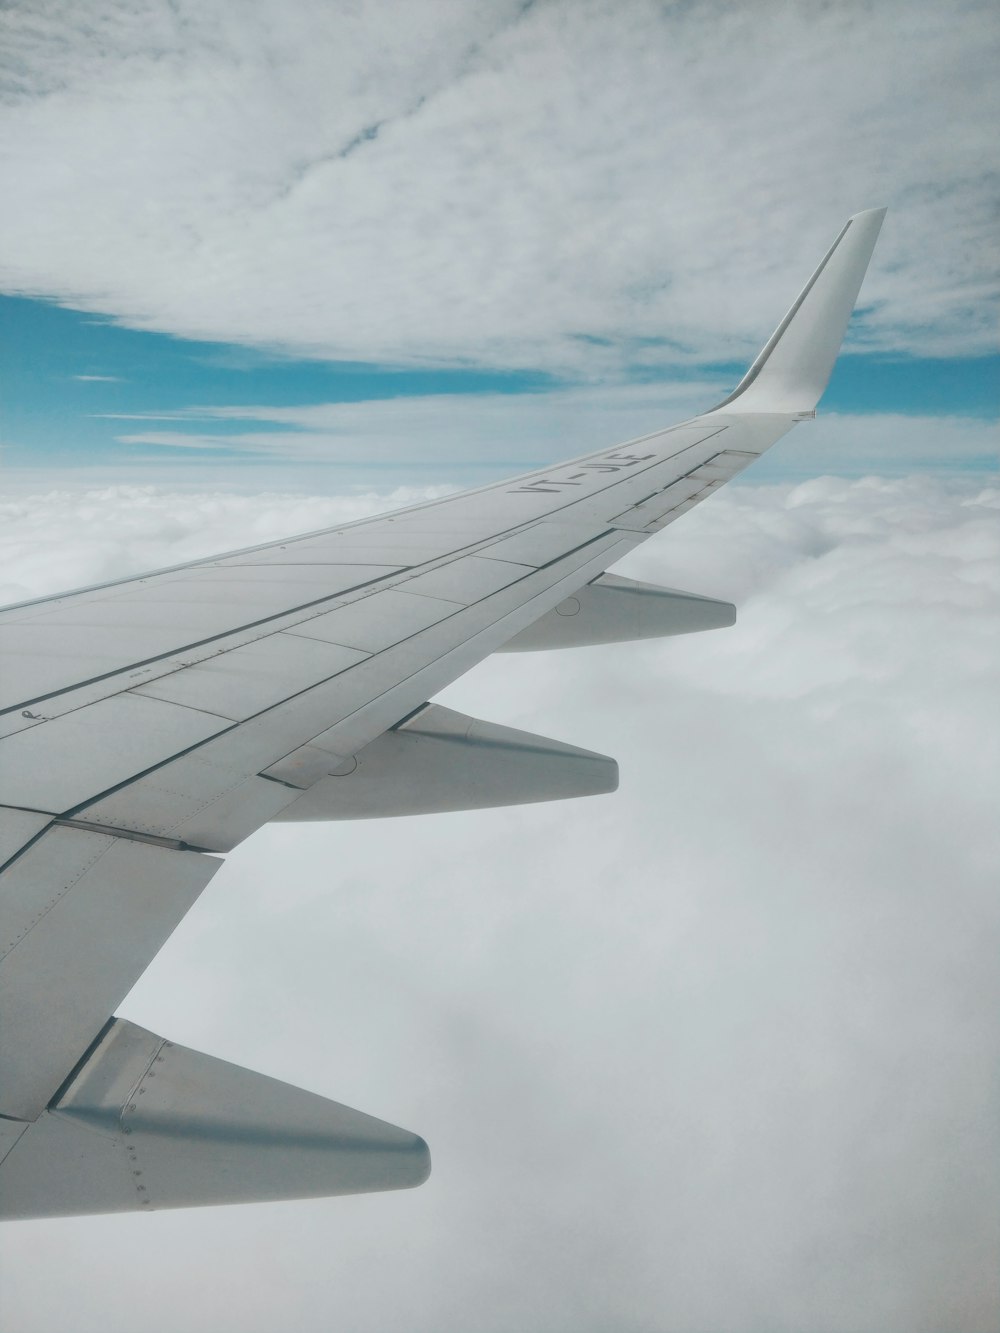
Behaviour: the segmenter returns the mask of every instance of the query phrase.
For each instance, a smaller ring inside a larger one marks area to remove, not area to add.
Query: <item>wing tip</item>
[[[850,224],[861,220],[871,218],[873,221],[876,217],[880,220],[884,219],[889,207],[886,205],[862,210],[852,215],[847,219]]]
[[[826,387],[884,220],[887,205],[861,211],[849,217],[810,279],[736,388],[714,411],[739,403],[737,410],[799,417],[814,410]]]

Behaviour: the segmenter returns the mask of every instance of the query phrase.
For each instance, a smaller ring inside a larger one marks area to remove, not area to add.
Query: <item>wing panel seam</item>
[[[0,950],[0,963],[13,952],[66,896],[70,891],[106,854],[113,843],[99,848],[82,866],[78,867],[69,880],[62,886],[45,906],[18,935]]]
[[[124,666],[75,682],[70,686],[41,695],[21,700],[0,710],[0,717],[22,709],[114,677],[148,664],[173,658],[180,654],[247,631],[336,599],[404,573],[409,567],[400,567],[391,575],[384,575],[349,587],[332,594],[290,607],[274,614],[233,628],[222,633],[173,648],[166,652],[131,661]],[[127,687],[120,692],[127,692]]]

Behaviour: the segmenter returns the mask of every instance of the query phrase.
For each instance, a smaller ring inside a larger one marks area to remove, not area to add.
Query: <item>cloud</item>
[[[892,209],[852,336],[854,346],[943,356],[976,353],[993,346],[995,184],[988,173],[997,106],[995,10],[982,4],[787,5],[551,3],[318,5],[307,0],[230,6],[152,1],[79,7],[16,5],[6,15],[13,70],[3,96],[3,288],[54,297],[141,328],[339,358],[529,366],[596,376],[621,367],[743,359],[759,346],[847,213],[886,201]]]
[[[430,1183],[412,1194],[247,1208],[40,1223],[5,1229],[1,1312],[23,1333],[123,1327],[148,1292],[149,1254],[170,1277],[142,1314],[150,1333],[225,1328],[476,1330],[806,1330],[810,1333],[992,1331],[1000,1314],[996,1080],[998,988],[996,699],[1000,698],[1000,494],[974,480],[922,476],[730,487],[623,561],[617,572],[734,599],[741,612],[735,629],[656,643],[490,659],[441,696],[452,707],[615,754],[623,767],[620,793],[588,802],[330,827],[271,827],[240,847],[127,1001],[127,1015],[175,1039],[306,1086],[427,1134],[436,1160]],[[256,497],[136,489],[94,494],[55,492],[7,510],[3,530],[22,585],[49,589],[71,570],[103,577],[338,520],[404,497]]]
[[[291,407],[259,405],[192,409],[188,416],[174,416],[178,428],[132,431],[116,437],[121,444],[225,451],[247,460],[322,461],[365,468],[446,466],[453,477],[480,466],[509,474],[653,432],[711,405],[723,390],[718,382],[681,384],[630,385],[559,389],[537,394],[436,395]],[[964,417],[823,413],[817,421],[797,429],[766,458],[769,476],[812,475],[822,471],[855,476],[869,472],[905,474],[917,469],[993,471],[999,462],[996,423]],[[259,429],[233,430],[243,420]]]
[[[313,497],[299,494],[244,495],[221,490],[211,493],[169,491],[133,483],[98,489],[53,489],[0,502],[0,551],[5,578],[0,584],[0,603],[5,605],[73,587],[81,587],[144,570],[150,570],[333,525],[438,497],[451,487],[399,487],[387,492]]]
[[[122,378],[118,376],[89,374],[76,374],[71,377],[76,381],[83,382],[122,383]]]

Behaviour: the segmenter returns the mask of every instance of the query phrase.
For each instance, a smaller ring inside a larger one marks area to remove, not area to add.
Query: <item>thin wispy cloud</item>
[[[115,437],[130,448],[144,445],[180,450],[222,450],[252,463],[259,460],[310,461],[364,467],[446,466],[449,477],[467,477],[470,469],[486,467],[508,474],[641,436],[694,413],[713,400],[716,384],[691,383],[566,389],[535,394],[429,395],[352,403],[315,404],[299,407],[258,405],[192,408],[190,416],[177,416],[178,428],[129,431]],[[803,427],[756,466],[754,475],[817,475],[899,474],[926,468],[937,472],[992,471],[1000,464],[1000,442],[994,422],[974,418],[826,413]],[[213,419],[226,429],[211,430]]]
[[[76,374],[71,377],[76,381],[83,382],[118,383],[122,382],[122,378],[118,376],[95,374]]]

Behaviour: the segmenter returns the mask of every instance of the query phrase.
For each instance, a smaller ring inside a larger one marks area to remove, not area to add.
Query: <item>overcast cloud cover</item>
[[[1000,1157],[998,1153],[1000,546],[995,424],[953,394],[936,415],[842,407],[795,431],[750,473],[629,557],[615,572],[735,600],[736,628],[659,643],[491,658],[438,698],[451,707],[615,755],[622,789],[591,801],[394,821],[264,829],[234,853],[120,1011],[171,1039],[286,1079],[424,1134],[435,1158],[430,1182],[402,1195],[21,1224],[0,1230],[0,1321],[6,1333],[350,1331],[354,1333],[994,1333],[1000,1323]],[[120,453],[96,460],[75,432],[85,410],[111,413],[132,369],[94,359],[65,372],[95,406],[68,410],[42,377],[25,402],[68,441],[59,468],[20,456],[0,500],[0,602],[17,600],[354,519],[646,432],[717,400],[722,363],[752,356],[849,212],[891,205],[848,343],[860,353],[970,359],[995,345],[998,14],[989,3],[655,4],[640,0],[465,4],[53,0],[4,6],[0,20],[0,293],[47,297],[136,327],[276,353],[542,372],[530,392],[420,393],[350,402],[177,396],[120,411]]]

